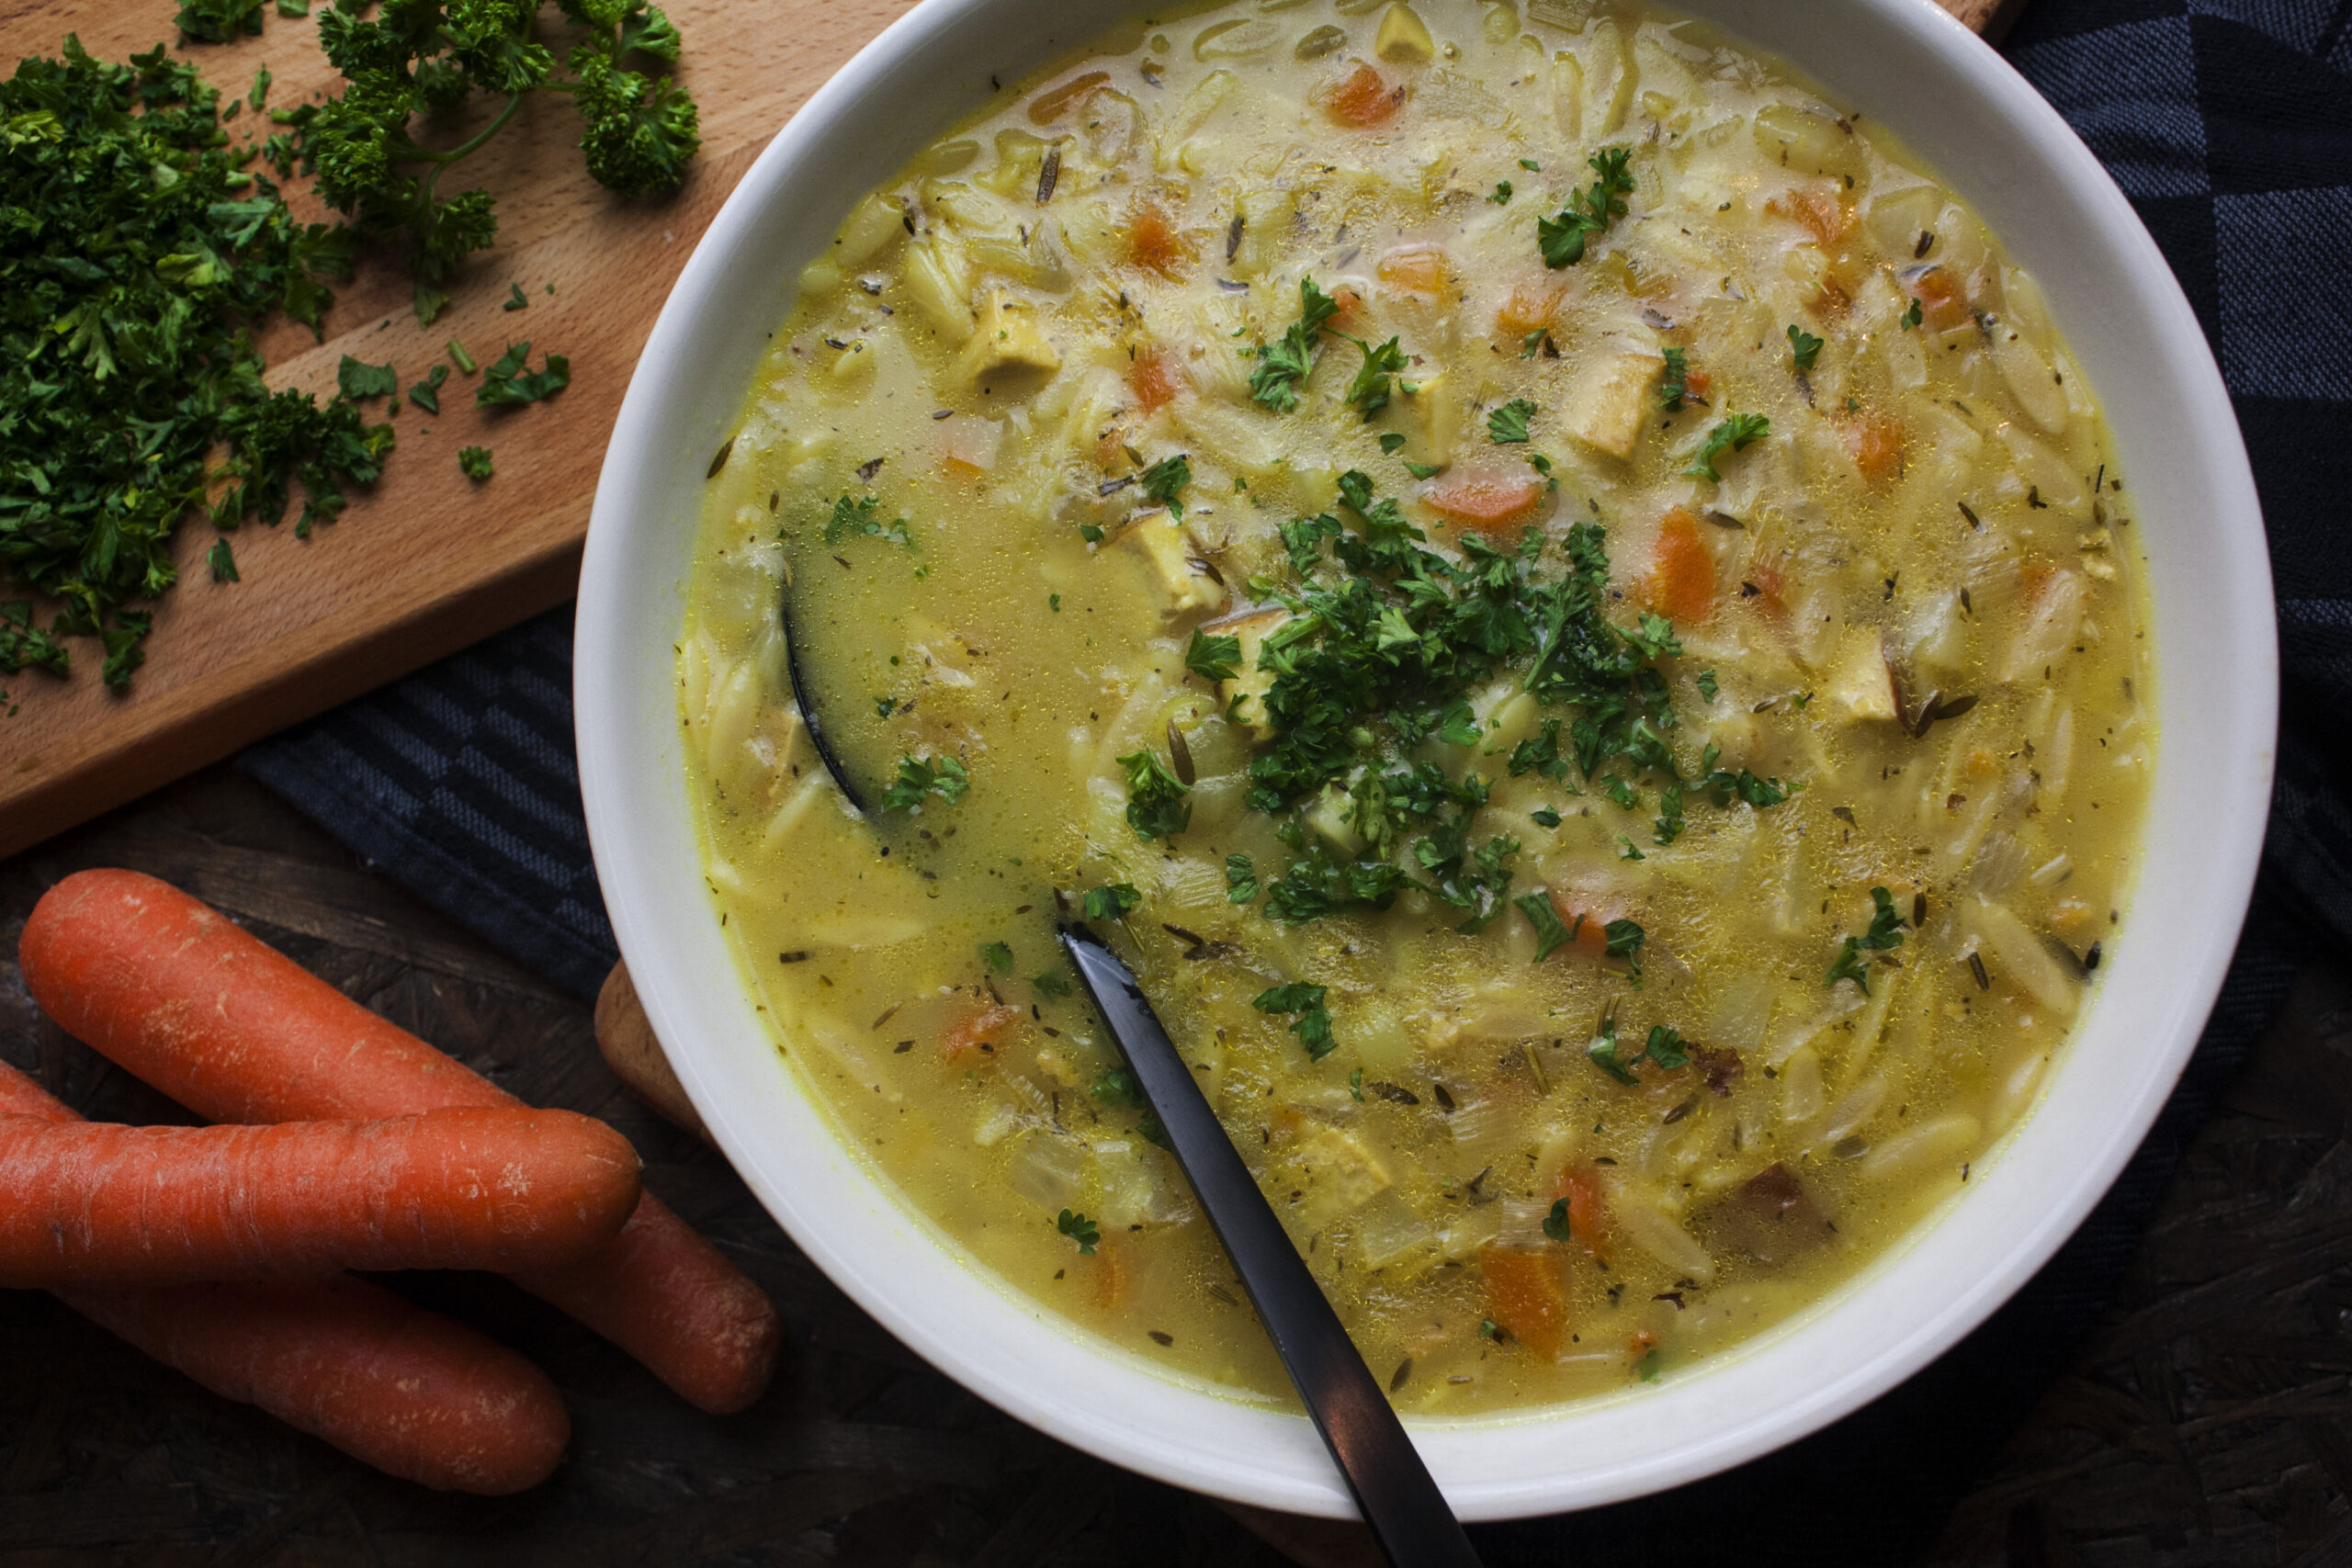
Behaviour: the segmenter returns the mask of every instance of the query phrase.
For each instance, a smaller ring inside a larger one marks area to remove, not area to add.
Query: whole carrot
[[[379,1119],[449,1107],[512,1107],[521,1102],[433,1047],[368,1010],[195,899],[150,876],[121,870],[86,870],[45,893],[23,930],[18,960],[28,990],[61,1026],[175,1100],[218,1122]],[[572,1265],[515,1272],[515,1280],[628,1350],[691,1403],[718,1415],[747,1407],[767,1384],[780,1344],[780,1322],[765,1293],[649,1193],[612,1243]]]
[[[639,1199],[639,1162],[627,1140],[595,1119],[560,1111],[458,1108],[379,1121],[193,1127],[62,1124],[31,1116],[0,1116],[0,1287],[107,1287],[368,1269],[542,1268],[573,1261],[615,1237]]]
[[[67,1304],[217,1393],[254,1405],[379,1469],[433,1488],[499,1495],[528,1489],[552,1473],[569,1439],[569,1417],[550,1380],[528,1360],[463,1325],[413,1306],[388,1291],[342,1276],[306,1281],[252,1281],[127,1290],[71,1289],[54,1292]],[[0,1062],[0,1113],[62,1126],[80,1119],[14,1068]]]

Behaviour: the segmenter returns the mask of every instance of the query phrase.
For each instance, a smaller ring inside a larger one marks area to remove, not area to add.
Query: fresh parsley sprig
[[[1525,444],[1530,440],[1529,421],[1539,411],[1537,403],[1524,398],[1516,398],[1493,410],[1488,415],[1487,425],[1490,443],[1497,445]]]
[[[1605,232],[1613,218],[1627,214],[1626,197],[1635,187],[1629,167],[1630,148],[1622,147],[1601,150],[1587,161],[1598,177],[1590,186],[1572,194],[1564,209],[1554,217],[1538,219],[1539,247],[1547,268],[1559,269],[1582,261],[1589,237]]]
[[[1801,372],[1809,371],[1815,367],[1819,353],[1825,345],[1825,339],[1805,331],[1799,325],[1791,322],[1785,330],[1792,349],[1792,363],[1794,369]]]
[[[927,798],[934,795],[945,805],[958,804],[969,787],[969,773],[963,762],[945,754],[922,759],[908,753],[898,761],[896,779],[884,795],[881,802],[883,811],[921,809]]]
[[[1861,936],[1847,935],[1826,977],[1826,986],[1834,987],[1841,979],[1852,979],[1864,995],[1869,995],[1866,953],[1891,951],[1903,945],[1905,922],[1886,886],[1873,886],[1870,891],[1875,909],[1869,928]]]
[[[1252,1005],[1257,1010],[1272,1015],[1292,1015],[1291,1031],[1299,1038],[1310,1060],[1319,1061],[1336,1048],[1331,1019],[1326,1004],[1327,987],[1301,982],[1270,988],[1254,998]]]
[[[1737,453],[1770,434],[1769,416],[1751,412],[1733,415],[1718,423],[1710,432],[1683,472],[1684,476],[1720,483],[1721,476],[1714,462],[1726,449]]]
[[[1129,798],[1125,816],[1137,835],[1146,840],[1170,838],[1189,826],[1192,811],[1188,787],[1158,754],[1146,749],[1116,759],[1125,770]]]
[[[1252,353],[1261,361],[1249,380],[1253,400],[1279,412],[1289,412],[1297,406],[1299,387],[1312,370],[1317,344],[1326,323],[1340,311],[1338,302],[1317,288],[1311,276],[1302,276],[1300,283],[1301,317],[1274,343],[1259,344]]]

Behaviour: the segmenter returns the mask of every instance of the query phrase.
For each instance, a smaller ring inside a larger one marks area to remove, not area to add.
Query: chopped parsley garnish
[[[902,756],[898,764],[896,779],[881,798],[883,811],[921,809],[928,796],[935,795],[946,805],[956,805],[967,791],[969,776],[966,766],[954,757],[944,755],[923,760],[910,754]]]
[[[1379,438],[1378,444],[1383,454],[1392,456],[1402,450],[1408,443],[1408,439],[1402,433],[1389,432],[1382,434]]]
[[[526,340],[509,345],[502,357],[484,371],[483,378],[476,392],[476,405],[485,407],[518,406],[545,400],[562,390],[570,382],[568,357],[551,353],[544,357],[544,368],[535,373],[526,369],[532,343]]]
[[[1050,1000],[1066,999],[1072,995],[1072,987],[1068,980],[1059,975],[1051,971],[1030,977],[1029,984],[1039,996]]]
[[[1721,477],[1714,465],[1716,458],[1726,450],[1738,452],[1770,434],[1769,417],[1759,413],[1744,413],[1731,416],[1717,423],[1708,434],[1689,466],[1682,472],[1686,476],[1720,483]]]
[[[1227,855],[1226,874],[1229,903],[1245,906],[1258,897],[1259,886],[1251,855],[1237,852]]]
[[[1000,974],[1009,974],[1015,965],[1014,954],[1007,943],[998,941],[981,944],[978,950],[979,955],[989,970]]]
[[[407,391],[411,402],[427,413],[437,415],[440,412],[438,393],[450,373],[447,365],[436,363],[430,367],[424,380],[412,384]]]
[[[1513,186],[1510,180],[1502,180],[1498,182],[1492,194],[1487,198],[1489,202],[1500,206],[1508,205],[1513,197]]]
[[[1572,1239],[1568,1199],[1562,1198],[1555,1201],[1542,1223],[1543,1233],[1551,1240],[1566,1245]]]
[[[1301,316],[1276,343],[1260,344],[1252,353],[1261,361],[1249,380],[1253,400],[1282,413],[1293,411],[1298,403],[1297,388],[1312,370],[1315,350],[1325,323],[1339,312],[1337,301],[1322,292],[1309,276],[1300,280]]]
[[[1350,337],[1363,355],[1363,361],[1346,393],[1345,401],[1359,407],[1367,421],[1390,402],[1393,378],[1408,368],[1408,359],[1401,350],[1399,339],[1394,336],[1376,346],[1362,340]],[[1392,433],[1382,437],[1383,451],[1389,451],[1388,443],[1393,437],[1400,447],[1405,437]]]
[[[1915,295],[1911,299],[1908,309],[1899,317],[1899,324],[1902,330],[1910,331],[1919,326],[1923,319],[1922,300]]]
[[[1687,1066],[1690,1059],[1679,1032],[1664,1024],[1653,1026],[1643,1047],[1629,1056],[1623,1055],[1614,1017],[1606,1018],[1587,1049],[1589,1059],[1613,1078],[1628,1087],[1639,1084],[1633,1069],[1646,1058],[1669,1070]],[[1553,1234],[1547,1219],[1546,1235]],[[1560,1206],[1555,1205],[1555,1213],[1560,1213]]]
[[[888,719],[898,706],[898,700],[894,695],[881,694],[875,698],[874,703],[876,718]]]
[[[1349,1087],[1351,1097],[1359,1103],[1363,1102],[1363,1068],[1359,1066],[1350,1073]]]
[[[469,254],[491,245],[499,224],[492,192],[480,187],[438,193],[450,169],[492,140],[539,88],[569,96],[583,121],[579,143],[590,176],[621,197],[673,189],[699,144],[697,107],[672,78],[622,69],[623,62],[675,62],[682,39],[662,10],[639,0],[587,6],[571,0],[561,7],[570,30],[560,49],[539,42],[540,0],[421,0],[367,21],[358,7],[329,6],[318,28],[325,54],[349,82],[340,96],[279,114],[293,131],[288,156],[317,169],[319,192],[373,246],[406,235],[417,317],[429,323],[447,301],[444,288]],[[412,133],[458,113],[477,93],[503,102],[486,128],[454,148],[437,149]],[[203,0],[209,9],[243,5],[244,0]],[[572,79],[558,79],[560,60]],[[518,309],[519,287],[506,304]]]
[[[521,288],[519,282],[510,282],[510,297],[502,304],[502,310],[510,312],[528,309],[529,301]]]
[[[1659,395],[1660,409],[1668,412],[1679,412],[1685,405],[1688,395],[1689,365],[1687,352],[1679,346],[1668,346],[1662,351],[1665,367]]]
[[[1587,161],[1598,176],[1591,187],[1571,194],[1567,203],[1556,216],[1538,220],[1539,246],[1546,267],[1556,269],[1581,262],[1589,237],[1605,231],[1613,217],[1624,215],[1628,210],[1624,199],[1635,187],[1629,168],[1630,148],[1604,149]]]
[[[1442,465],[1425,465],[1407,458],[1402,464],[1413,479],[1425,480],[1434,476],[1441,471]]]
[[[1514,399],[1491,412],[1487,422],[1490,444],[1524,444],[1530,439],[1529,421],[1538,411],[1538,405],[1528,399]]]
[[[823,530],[824,543],[833,547],[856,536],[877,536],[911,549],[913,545],[904,518],[899,518],[886,526],[877,518],[879,497],[870,494],[854,499],[846,493],[835,499],[830,518]]]
[[[1320,1060],[1337,1047],[1326,1002],[1327,987],[1300,982],[1271,988],[1255,997],[1252,1005],[1258,1010],[1271,1015],[1283,1014],[1292,1015],[1291,1030],[1300,1040],[1311,1060]]]
[[[216,540],[208,552],[207,560],[212,581],[219,582],[232,582],[241,581],[230,542],[225,536]]]
[[[494,468],[492,449],[478,446],[461,447],[457,457],[462,472],[469,479],[478,481],[486,480],[493,475]]]
[[[341,356],[337,378],[339,392],[345,397],[356,400],[382,396],[397,396],[398,378],[393,365],[370,365],[346,354]]]
[[[1053,613],[1059,613],[1061,609],[1061,595],[1057,592],[1049,593],[1049,611]]]
[[[1530,813],[1531,820],[1543,827],[1555,829],[1560,826],[1562,818],[1558,811],[1547,806],[1536,808]]]
[[[1644,928],[1627,918],[1608,921],[1603,930],[1605,957],[1623,959],[1627,965],[1629,976],[1638,987],[1642,974],[1638,953],[1647,938]]]
[[[1196,627],[1185,656],[1186,668],[1204,680],[1214,682],[1228,680],[1236,673],[1242,654],[1238,636],[1207,634]]]
[[[1093,1256],[1101,1238],[1098,1224],[1082,1213],[1065,1208],[1059,1212],[1056,1223],[1058,1234],[1075,1241],[1081,1255]]]
[[[1696,681],[1697,687],[1704,700],[1710,703],[1714,702],[1718,694],[1719,687],[1715,671],[1712,667],[1700,671]]]
[[[1683,791],[1680,784],[1669,784],[1661,788],[1660,813],[1654,825],[1654,843],[1661,847],[1672,844],[1684,829],[1686,825],[1683,810]]]
[[[1116,759],[1125,769],[1129,798],[1125,816],[1137,835],[1147,840],[1169,838],[1189,827],[1192,810],[1188,788],[1158,754],[1147,749]]]
[[[1645,860],[1646,856],[1633,841],[1629,836],[1620,833],[1617,838],[1621,860],[1637,862]]]
[[[1629,810],[1638,809],[1640,803],[1639,792],[1626,780],[1617,774],[1609,774],[1600,780],[1604,792],[1621,807]]]
[[[1793,368],[1799,371],[1808,371],[1815,367],[1819,354],[1825,344],[1825,339],[1806,332],[1798,325],[1792,323],[1785,330],[1791,345]]]
[[[1139,488],[1146,497],[1167,506],[1174,517],[1182,519],[1183,508],[1178,498],[1180,493],[1191,481],[1192,476],[1187,454],[1179,454],[1160,460],[1144,470],[1139,479]]]
[[[1092,1098],[1102,1102],[1140,1109],[1148,1103],[1130,1071],[1123,1067],[1111,1067],[1099,1074],[1094,1081],[1091,1091]]]
[[[1538,938],[1539,947],[1532,962],[1540,963],[1555,950],[1575,941],[1584,919],[1580,914],[1573,926],[1561,919],[1547,893],[1539,891],[1516,898],[1513,903],[1528,919]],[[1553,825],[1557,825],[1555,813]]]
[[[1875,910],[1868,931],[1860,936],[1846,936],[1838,956],[1828,973],[1826,984],[1833,987],[1840,979],[1852,979],[1865,996],[1869,994],[1866,953],[1891,951],[1903,945],[1905,922],[1886,886],[1873,886],[1870,891]]]
[[[1140,904],[1143,897],[1135,886],[1126,883],[1116,883],[1086,891],[1082,898],[1082,914],[1087,920],[1118,919]]]

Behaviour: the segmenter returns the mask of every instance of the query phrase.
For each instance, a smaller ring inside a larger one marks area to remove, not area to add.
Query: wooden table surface
[[[741,1562],[894,1568],[1277,1564],[1286,1560],[1202,1499],[1117,1471],[1019,1427],[932,1371],[847,1302],[782,1235],[718,1157],[631,1101],[597,1057],[586,1004],[558,992],[410,898],[248,779],[215,768],[0,866],[0,1053],[91,1116],[138,1121],[186,1119],[41,1019],[11,963],[22,920],[42,888],[74,869],[104,863],[151,870],[214,902],[355,996],[537,1102],[602,1115],[638,1142],[650,1187],[710,1234],[776,1297],[791,1329],[776,1385],[750,1413],[718,1420],[688,1410],[619,1352],[498,1279],[453,1275],[398,1277],[399,1288],[477,1323],[545,1364],[575,1412],[574,1450],[557,1479],[528,1495],[496,1501],[439,1495],[376,1474],[251,1410],[215,1399],[38,1293],[0,1292],[0,1568],[313,1563],[357,1568]],[[2352,1562],[2352,978],[2311,974],[2186,1161],[2102,1327],[1972,1490],[1921,1562],[1936,1568],[2179,1568]],[[1672,1559],[1678,1568],[1741,1561],[1700,1545]]]

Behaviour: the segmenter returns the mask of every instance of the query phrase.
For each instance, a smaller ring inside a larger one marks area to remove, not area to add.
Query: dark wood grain
[[[1260,1517],[1287,1557],[1201,1499],[1121,1472],[1012,1423],[929,1369],[851,1303],[782,1236],[717,1155],[626,1093],[596,1054],[589,1010],[412,900],[248,780],[215,769],[0,866],[0,1058],[28,1068],[87,1115],[141,1122],[189,1119],[50,1026],[26,996],[11,961],[24,916],[46,885],[89,863],[132,864],[201,892],[347,991],[533,1100],[605,1116],[639,1144],[652,1188],[711,1234],[775,1296],[792,1329],[784,1370],[767,1398],[741,1416],[715,1420],[682,1405],[623,1355],[499,1280],[462,1275],[398,1276],[396,1288],[482,1326],[549,1369],[576,1417],[574,1448],[555,1481],[527,1496],[496,1501],[437,1495],[375,1474],[254,1412],[214,1399],[39,1293],[0,1292],[0,1568],[110,1564],[556,1565],[715,1562],[936,1568],[981,1564],[1234,1565],[1332,1562],[1346,1535]],[[1931,1568],[2189,1568],[2352,1563],[2352,977],[2311,974],[2189,1155],[2101,1329],[1945,1526]],[[1736,1530],[1696,1523],[1678,1568],[1739,1562]]]

